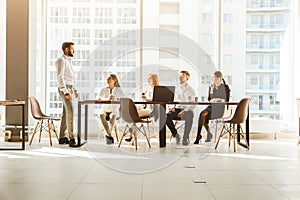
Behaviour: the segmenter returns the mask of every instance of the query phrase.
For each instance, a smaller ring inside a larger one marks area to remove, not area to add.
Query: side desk
[[[78,104],[78,133],[77,137],[79,146],[83,145],[87,141],[88,127],[88,105],[99,104],[118,104],[121,102],[117,101],[105,101],[89,100],[85,100],[83,101],[79,101]],[[166,106],[167,104],[194,105],[210,105],[213,103],[209,102],[154,102],[150,101],[146,102],[135,101],[134,103],[137,104],[159,104],[160,109],[159,128],[159,143],[160,147],[165,147],[166,145],[166,127],[165,122]],[[84,141],[81,140],[81,108],[84,104]],[[250,147],[249,138],[249,106],[248,108],[248,113],[246,121],[246,139]],[[239,102],[222,102],[218,104],[231,105],[238,105]],[[237,140],[238,144],[246,148],[245,144],[240,142],[240,134],[237,135]],[[238,127],[238,134],[240,129]]]
[[[21,106],[22,110],[22,144],[21,148],[14,148],[16,147],[8,148],[9,147],[5,148],[0,148],[0,150],[25,150],[25,101],[11,100],[0,100],[0,106]]]

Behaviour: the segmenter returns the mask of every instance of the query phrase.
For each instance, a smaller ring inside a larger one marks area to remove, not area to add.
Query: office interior
[[[0,5],[0,61],[0,100],[21,100],[26,102],[25,111],[25,119],[29,140],[36,120],[32,118],[28,101],[28,95],[37,97],[45,113],[61,117],[61,103],[57,96],[54,61],[61,55],[60,44],[66,40],[73,40],[75,44],[74,66],[78,73],[78,82],[82,93],[78,101],[95,98],[101,87],[105,84],[107,73],[118,73],[123,80],[122,84],[128,97],[136,99],[147,86],[145,81],[148,73],[159,73],[161,84],[170,85],[177,81],[177,72],[184,68],[191,71],[191,84],[196,88],[199,101],[205,101],[207,97],[207,87],[211,80],[211,72],[221,69],[232,91],[232,101],[238,101],[246,96],[252,98],[249,109],[250,125],[250,150],[238,145],[235,153],[232,144],[229,148],[227,138],[222,139],[218,149],[214,149],[214,143],[195,145],[191,142],[187,147],[169,139],[170,134],[167,128],[167,146],[160,149],[155,124],[150,139],[152,147],[148,147],[142,135],[138,137],[139,145],[138,151],[130,144],[123,143],[119,149],[117,144],[107,146],[96,117],[100,106],[91,106],[89,116],[89,137],[87,143],[78,148],[71,148],[66,145],[60,145],[52,134],[53,145],[49,145],[49,136],[44,132],[40,143],[37,137],[31,145],[25,142],[25,150],[5,150],[0,152],[0,173],[2,178],[0,182],[0,199],[100,199],[104,198],[115,199],[245,199],[300,199],[299,140],[299,123],[297,98],[300,98],[298,87],[299,61],[299,3],[295,0],[266,0],[262,1],[216,0],[212,1],[198,0],[191,2],[180,0],[69,0],[62,1],[50,0],[1,0]],[[18,124],[21,120],[20,109],[0,106],[1,141],[0,147],[20,146],[20,142],[5,142],[5,125]],[[193,126],[190,136],[192,142],[195,138],[198,116],[203,107],[196,107]],[[114,49],[113,45],[120,46],[125,44],[133,45],[129,53],[120,56],[127,48]],[[200,48],[191,53],[190,48]],[[54,122],[58,131],[59,122]],[[118,65],[129,65],[122,68]]]

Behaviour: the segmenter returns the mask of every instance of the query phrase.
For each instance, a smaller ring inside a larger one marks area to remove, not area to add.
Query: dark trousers
[[[189,135],[192,127],[193,119],[194,114],[192,110],[188,111],[184,111],[182,118],[179,118],[177,115],[183,110],[181,109],[176,108],[174,112],[169,111],[167,114],[166,124],[168,128],[169,128],[174,138],[177,133],[177,129],[176,129],[174,124],[172,120],[183,120],[185,121],[185,125],[183,139],[185,140],[189,138]]]

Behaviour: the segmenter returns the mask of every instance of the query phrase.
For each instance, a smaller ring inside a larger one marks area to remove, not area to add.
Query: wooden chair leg
[[[48,127],[48,131],[50,143],[51,147],[52,145],[51,131],[49,119],[47,123]]]
[[[41,136],[43,128],[43,120],[41,120],[40,127],[39,141],[40,143],[41,139]]]
[[[223,132],[225,128],[225,124],[222,128],[222,129],[218,138],[217,142],[215,146],[215,149],[217,149],[220,139],[223,135],[224,133]]]
[[[151,148],[150,140],[149,139],[145,130],[145,127],[143,125],[143,129],[145,133],[144,135],[145,135],[149,148]],[[149,124],[148,122],[147,125]]]
[[[117,141],[118,142],[119,142],[118,135],[118,129],[116,124],[114,124],[114,128],[115,134]]]
[[[128,123],[125,127],[124,131],[122,135],[119,143],[118,148],[120,148],[120,146],[125,135],[126,135],[126,131],[128,127]]]
[[[34,137],[36,133],[39,123],[39,121],[37,122],[32,135],[29,145],[31,145]]]

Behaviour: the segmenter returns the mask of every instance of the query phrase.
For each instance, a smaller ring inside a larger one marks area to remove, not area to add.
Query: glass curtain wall
[[[171,0],[88,0],[36,0],[34,8],[36,10],[35,21],[35,61],[34,70],[36,77],[31,80],[31,88],[43,101],[47,112],[55,115],[60,114],[62,105],[58,98],[55,67],[55,61],[62,53],[60,44],[64,41],[73,41],[75,45],[75,55],[73,59],[73,65],[77,76],[76,85],[80,93],[80,100],[87,99],[94,99],[100,90],[106,83],[106,78],[109,73],[116,73],[121,80],[121,84],[127,96],[138,99],[140,91],[146,87],[146,78],[148,73],[158,73],[162,84],[174,84],[177,80],[177,70],[186,69],[192,72],[191,83],[197,90],[198,99],[206,101],[208,85],[211,81],[211,74],[204,71],[209,68],[211,73],[218,68],[224,73],[225,79],[231,88],[232,100],[237,101],[244,97],[251,97],[252,101],[250,106],[251,118],[262,118],[268,120],[280,120],[285,125],[294,126],[295,122],[294,98],[292,85],[293,79],[292,47],[293,29],[293,2],[289,0],[249,0],[245,1],[235,0],[199,0],[193,1]],[[148,43],[154,38],[156,43],[153,47]],[[196,53],[196,62],[191,61]],[[194,47],[201,50],[194,51]],[[148,32],[152,37],[148,38]],[[144,47],[142,52],[140,47]]]

